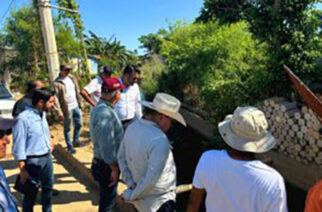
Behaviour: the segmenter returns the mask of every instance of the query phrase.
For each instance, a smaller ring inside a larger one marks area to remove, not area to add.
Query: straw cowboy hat
[[[167,116],[177,121],[183,125],[186,126],[186,122],[182,116],[179,112],[180,106],[181,106],[181,102],[179,100],[172,96],[168,94],[164,93],[157,93],[152,102],[145,101],[141,101],[141,104],[144,106],[154,110]]]
[[[227,144],[234,149],[241,151],[260,153],[266,152],[272,149],[276,145],[276,140],[270,132],[268,132],[268,125],[264,113],[255,107],[251,107],[239,107],[235,110],[233,115],[228,115],[223,122],[219,123],[218,126],[219,131],[222,137]]]

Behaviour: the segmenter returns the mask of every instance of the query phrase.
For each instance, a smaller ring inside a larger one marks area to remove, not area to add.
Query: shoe
[[[66,151],[71,154],[75,154],[76,152],[76,150],[74,148],[70,148]]]
[[[59,195],[60,192],[58,190],[54,189],[52,189],[52,195],[55,196]]]
[[[76,147],[81,147],[85,146],[85,144],[80,142],[74,142],[73,146]]]

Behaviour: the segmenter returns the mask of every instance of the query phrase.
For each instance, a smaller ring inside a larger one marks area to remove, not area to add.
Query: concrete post
[[[38,0],[39,6],[39,12],[41,21],[41,25],[44,42],[45,50],[46,51],[47,65],[48,67],[50,80],[52,81],[58,76],[59,70],[59,60],[56,43],[55,33],[54,29],[52,16],[50,4],[50,0]]]

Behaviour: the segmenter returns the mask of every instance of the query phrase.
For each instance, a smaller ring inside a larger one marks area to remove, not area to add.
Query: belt
[[[27,156],[27,159],[32,158],[38,158],[47,156],[51,153],[48,152],[48,153],[41,155],[33,155]]]
[[[132,119],[123,120],[121,121],[123,125],[132,121],[133,121],[133,117]]]

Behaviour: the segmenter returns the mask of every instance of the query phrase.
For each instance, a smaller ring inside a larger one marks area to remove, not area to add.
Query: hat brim
[[[257,153],[262,153],[266,152],[270,150],[275,146],[277,141],[276,140],[271,133],[267,132],[265,136],[258,140],[248,140],[244,138],[242,138],[234,133],[231,128],[231,117],[233,116],[228,116],[224,121],[219,123],[218,125],[218,129],[222,137],[227,144],[234,149],[241,151]]]
[[[151,102],[145,101],[141,101],[141,104],[144,106],[154,110],[167,116],[170,117],[170,118],[175,120],[186,127],[187,126],[185,121],[183,117],[179,112],[175,113],[170,113],[166,111],[162,110],[159,108],[155,107],[153,103]]]

